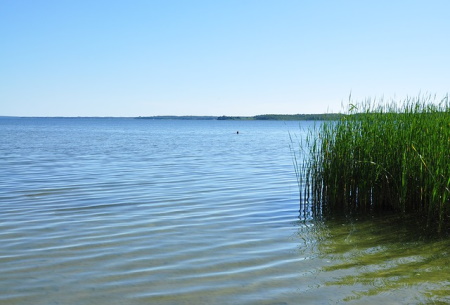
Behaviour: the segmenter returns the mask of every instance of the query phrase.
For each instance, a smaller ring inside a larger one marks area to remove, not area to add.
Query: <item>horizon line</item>
[[[95,115],[91,116],[76,116],[54,115],[49,116],[45,115],[0,115],[1,118],[136,118],[169,117],[206,117],[217,118],[222,117],[239,118],[248,118],[260,116],[267,116],[271,115],[280,116],[287,116],[310,115],[323,115],[338,114],[342,114],[342,112],[325,112],[321,113],[307,113],[285,114],[269,113],[265,114],[249,115],[195,115],[191,114],[183,115],[169,115],[171,114],[163,115],[150,115],[128,116],[99,116]]]

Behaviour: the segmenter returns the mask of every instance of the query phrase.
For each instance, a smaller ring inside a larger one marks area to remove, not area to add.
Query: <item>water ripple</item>
[[[0,303],[5,304],[278,304],[318,303],[327,304],[329,300],[345,296],[344,289],[332,289],[322,276],[324,267],[330,265],[330,257],[322,257],[318,251],[328,241],[319,226],[298,221],[298,191],[289,150],[289,139],[285,122],[181,122],[116,119],[112,120],[67,119],[42,121],[38,119],[23,119],[23,121],[0,125],[0,136],[8,140],[0,142],[0,166],[2,170],[0,182],[0,239],[2,246],[0,252]],[[412,256],[391,264],[405,264],[419,257]]]

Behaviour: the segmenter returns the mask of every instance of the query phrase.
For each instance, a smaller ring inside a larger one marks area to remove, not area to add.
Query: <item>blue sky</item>
[[[145,0],[116,1],[112,0],[0,0],[0,115],[27,116],[139,116],[162,115],[235,115],[318,113],[342,111],[351,91],[354,101],[369,98],[402,99],[422,93],[436,94],[440,98],[449,91],[450,77],[450,0],[402,1],[345,1],[257,0]]]

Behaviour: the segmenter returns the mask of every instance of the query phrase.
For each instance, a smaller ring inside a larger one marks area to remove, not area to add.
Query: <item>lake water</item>
[[[96,304],[362,304],[450,304],[450,242],[446,239],[424,240],[404,226],[397,226],[395,218],[321,221],[299,219],[299,195],[290,149],[289,132],[300,136],[310,123],[270,121],[200,121],[86,118],[0,118],[0,304]]]

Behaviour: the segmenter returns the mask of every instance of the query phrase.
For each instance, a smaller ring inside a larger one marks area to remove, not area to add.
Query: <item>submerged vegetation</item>
[[[409,301],[403,300],[402,304],[411,304],[411,299],[415,300],[414,304],[449,304],[450,298],[450,281],[447,281],[450,270],[450,238],[432,238],[417,226],[414,217],[405,217],[386,212],[382,217],[363,217],[345,218],[337,217],[331,220],[323,221],[315,221],[313,226],[299,226],[298,234],[317,252],[319,257],[327,262],[320,270],[326,274],[324,281],[326,287],[339,287],[342,297],[342,303],[359,304],[367,302],[379,304],[381,299],[395,291],[398,297],[400,291],[408,295]]]
[[[388,211],[416,217],[423,221],[425,227],[443,233],[448,233],[450,228],[450,104],[447,96],[438,103],[431,97],[420,96],[416,98],[409,98],[400,103],[391,102],[386,104],[379,103],[369,100],[359,104],[350,104],[348,114],[335,121],[323,122],[320,126],[309,132],[305,143],[309,151],[302,163],[295,159],[301,191],[302,213],[310,212],[316,217],[324,217],[340,214],[346,215],[369,214]]]

